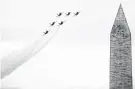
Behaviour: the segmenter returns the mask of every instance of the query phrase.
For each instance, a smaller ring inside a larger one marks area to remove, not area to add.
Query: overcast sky
[[[135,16],[135,0],[0,0],[0,34],[1,48],[3,48],[3,55],[7,52],[11,52],[13,50],[17,50],[22,48],[26,46],[36,39],[37,39],[41,36],[43,31],[45,31],[48,27],[50,22],[56,21],[56,14],[59,12],[66,12],[71,11],[73,12],[78,11],[82,11],[78,17],[74,18],[69,17],[64,25],[60,29],[58,33],[46,47],[39,53],[29,61],[14,72],[9,76],[2,81],[3,85],[11,87],[17,87],[17,89],[61,89],[93,89],[100,89],[104,88],[108,89],[109,75],[109,44],[110,40],[109,37],[112,26],[117,13],[120,2],[121,2],[128,22],[132,37],[133,53],[134,55],[135,51]],[[135,70],[135,58],[133,54],[133,70]],[[65,20],[64,17],[59,20]]]

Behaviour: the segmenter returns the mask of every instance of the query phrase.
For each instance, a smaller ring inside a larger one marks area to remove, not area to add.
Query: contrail
[[[16,69],[27,61],[32,57],[42,50],[55,35],[58,31],[60,29],[60,25],[63,25],[63,20],[61,23],[60,22],[58,26],[53,25],[56,23],[53,23],[51,27],[50,26],[48,31],[50,31],[46,34],[44,34],[37,40],[32,44],[29,46],[21,50],[13,52],[12,53],[8,55],[3,57],[1,61],[1,79],[10,74]]]
[[[32,57],[42,50],[48,43],[56,34],[60,28],[60,26],[54,26],[50,28],[52,30],[47,34],[45,34],[41,36],[38,40],[34,41],[34,43],[33,43],[27,47],[21,50],[13,52],[12,53],[8,55],[3,57],[1,61],[1,79],[9,75],[16,69],[27,61]]]

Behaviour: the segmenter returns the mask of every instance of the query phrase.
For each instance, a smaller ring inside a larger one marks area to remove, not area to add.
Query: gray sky
[[[75,18],[68,18],[67,22],[62,26],[59,32],[46,48],[45,48],[37,55],[10,75],[9,77],[5,78],[2,82],[4,86],[15,87],[19,87],[22,89],[46,89],[44,88],[51,89],[64,89],[80,89],[83,87],[93,89],[98,89],[108,85],[109,79],[108,81],[109,75],[109,37],[112,26],[117,13],[121,1],[132,35],[132,42],[135,46],[135,9],[134,11],[135,5],[135,1],[133,0],[73,0],[0,0],[0,30],[1,42],[3,42],[2,46],[0,47],[6,50],[1,52],[11,52],[11,50],[17,50],[22,48],[26,46],[39,37],[40,37],[43,31],[48,28],[48,24],[49,22],[57,20],[55,17],[58,12],[77,11],[81,11],[80,15]],[[135,68],[135,59],[134,55],[133,56],[133,71]],[[133,53],[135,53],[135,48],[133,45]],[[63,20],[64,18],[60,18]],[[108,87],[105,88],[108,89]]]

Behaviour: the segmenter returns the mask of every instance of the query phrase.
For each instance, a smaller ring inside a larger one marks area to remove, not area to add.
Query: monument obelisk
[[[131,43],[131,34],[128,26],[127,21],[125,17],[125,15],[123,11],[122,5],[120,3],[120,7],[119,7],[117,15],[114,22],[110,36],[110,89],[133,89],[132,84],[132,60]]]

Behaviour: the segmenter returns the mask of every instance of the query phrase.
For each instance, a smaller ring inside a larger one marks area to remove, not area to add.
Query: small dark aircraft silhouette
[[[50,26],[55,26],[53,25],[57,22],[54,22],[50,23]]]
[[[61,12],[57,14],[57,17],[60,17],[62,14],[62,12]]]
[[[71,12],[69,12],[65,14],[67,15],[65,16],[69,16],[71,13]]]
[[[61,21],[59,24],[59,25],[63,25],[65,21]]]
[[[74,16],[80,15],[78,14],[81,12],[78,12],[74,13]]]
[[[45,34],[48,34],[49,31],[47,29],[46,32],[42,32]]]

